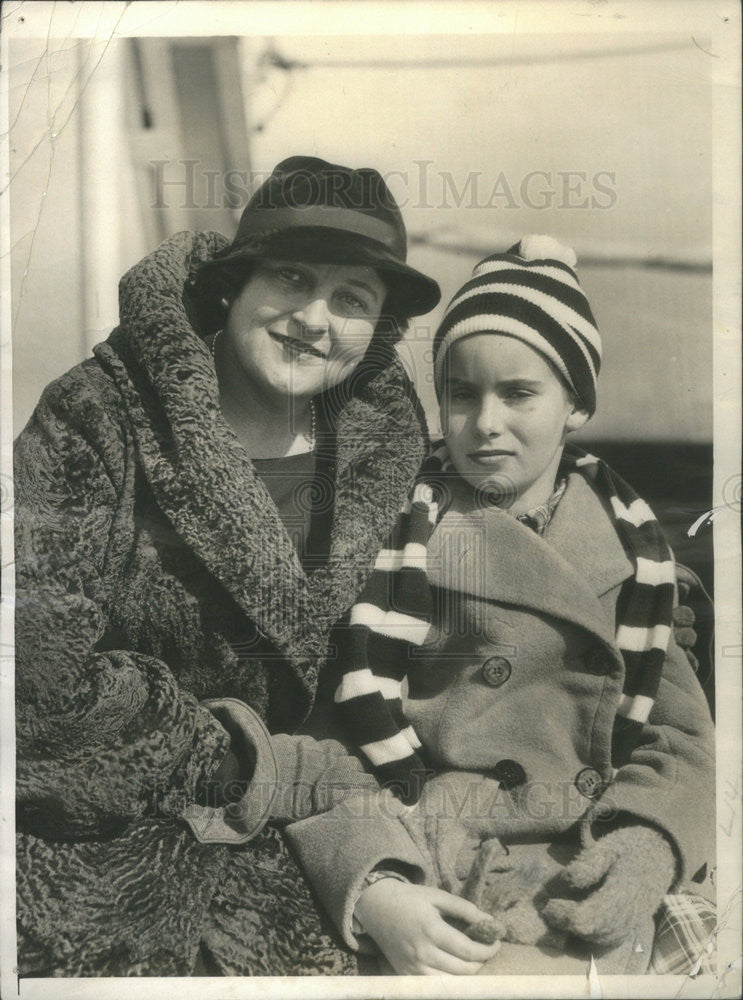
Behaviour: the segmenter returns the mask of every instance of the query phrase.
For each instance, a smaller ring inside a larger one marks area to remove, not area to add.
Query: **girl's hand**
[[[495,955],[501,942],[488,945],[476,942],[446,921],[445,916],[469,924],[489,917],[471,902],[442,890],[400,881],[392,878],[386,878],[369,885],[362,893],[356,905],[355,914],[365,932],[371,936],[397,974],[428,975],[445,973],[464,975],[476,974],[483,963]]]

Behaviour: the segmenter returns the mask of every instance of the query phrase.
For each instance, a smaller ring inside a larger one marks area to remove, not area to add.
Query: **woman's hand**
[[[467,923],[474,923],[488,916],[471,902],[442,890],[386,878],[369,885],[359,897],[354,914],[367,934],[371,936],[397,974],[428,975],[444,973],[463,975],[476,974],[484,962],[495,955],[501,942],[488,945],[475,942],[447,921],[446,917]]]

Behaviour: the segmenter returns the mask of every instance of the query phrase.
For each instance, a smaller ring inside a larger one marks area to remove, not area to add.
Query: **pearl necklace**
[[[309,450],[314,451],[316,445],[317,431],[317,424],[316,411],[314,399],[310,398],[310,428],[309,433],[304,432],[304,436],[309,445]],[[211,354],[216,368],[216,347],[219,339],[223,332],[223,328],[219,328],[215,333],[211,343]]]

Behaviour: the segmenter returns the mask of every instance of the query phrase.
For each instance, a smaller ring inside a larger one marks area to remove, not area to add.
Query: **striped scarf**
[[[417,802],[428,772],[424,748],[402,711],[401,687],[412,650],[425,642],[432,616],[432,601],[426,573],[426,545],[447,504],[447,479],[457,475],[443,444],[424,463],[411,497],[402,512],[385,547],[379,553],[370,579],[351,612],[348,627],[342,630],[338,643],[338,660],[346,666],[334,698],[350,737],[371,763],[380,781],[407,803]],[[563,454],[559,473],[580,472],[607,503],[617,533],[635,571],[623,584],[617,606],[616,642],[625,663],[625,681],[614,727],[612,754],[615,768],[626,762],[641,736],[657,692],[670,635],[675,579],[674,558],[648,505],[601,460],[569,444]]]

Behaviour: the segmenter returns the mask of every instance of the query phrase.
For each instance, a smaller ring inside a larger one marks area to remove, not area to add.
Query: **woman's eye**
[[[289,267],[283,266],[281,267],[276,267],[271,273],[282,283],[289,288],[298,290],[306,287],[308,283],[308,278],[302,271]]]
[[[454,389],[449,394],[451,399],[460,402],[465,402],[470,400],[473,398],[473,394],[470,390],[464,389]]]
[[[506,395],[506,399],[518,401],[533,397],[533,393],[525,389],[512,389]]]
[[[351,292],[340,292],[338,297],[340,301],[344,303],[345,306],[357,312],[367,312],[368,308],[367,303]]]

